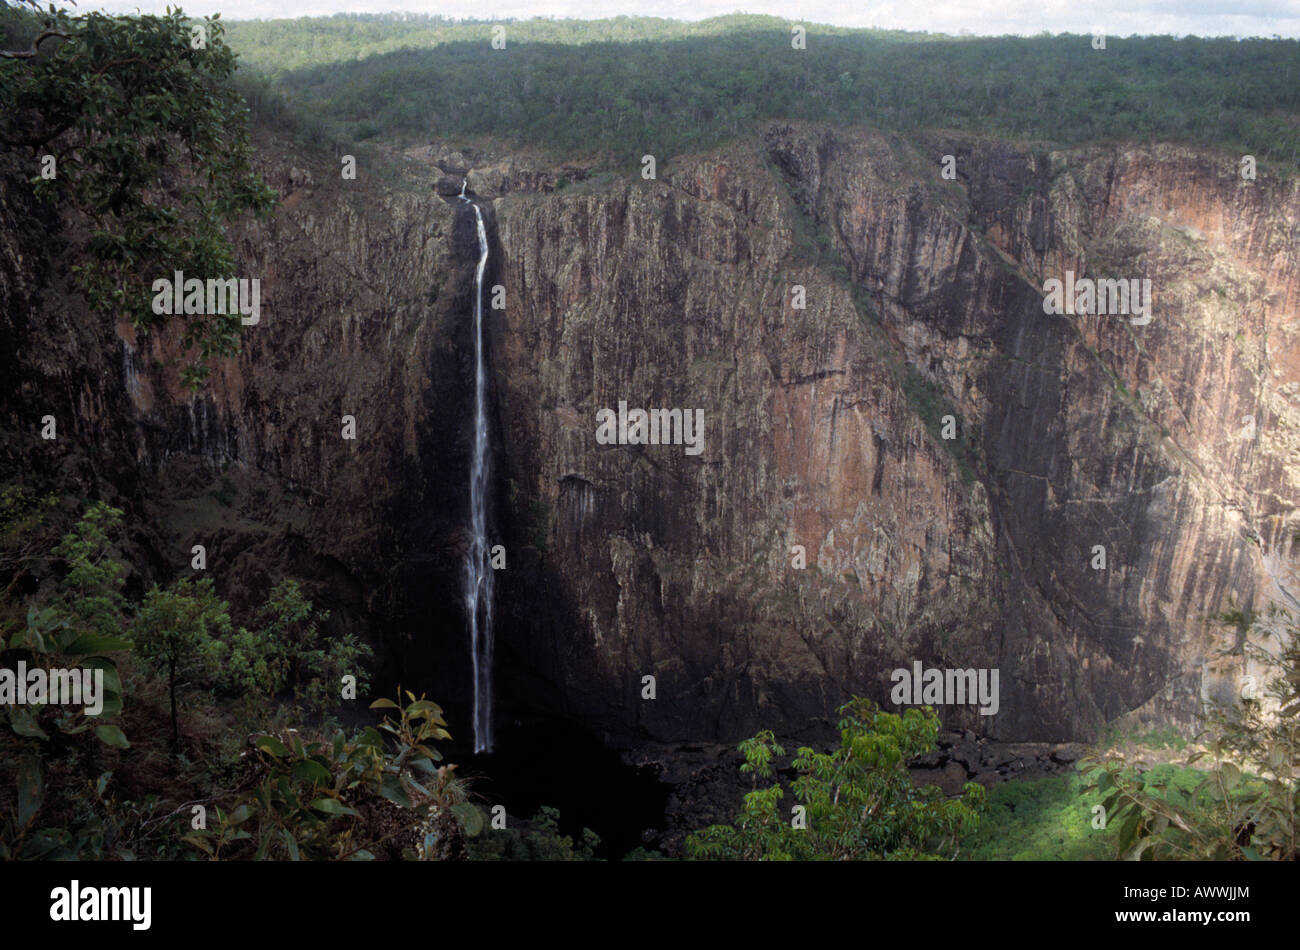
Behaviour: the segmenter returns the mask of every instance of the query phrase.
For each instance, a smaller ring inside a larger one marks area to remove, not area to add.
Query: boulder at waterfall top
[[[439,173],[440,169],[434,168],[434,183],[433,188],[438,195],[447,197],[460,195],[461,190],[464,179],[448,173]]]

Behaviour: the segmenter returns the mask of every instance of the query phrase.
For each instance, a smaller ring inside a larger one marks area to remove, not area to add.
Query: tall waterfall
[[[475,277],[474,306],[475,372],[474,450],[470,474],[470,486],[472,543],[466,558],[466,607],[469,618],[474,682],[473,697],[474,748],[476,753],[491,752],[493,747],[492,700],[493,627],[492,622],[493,571],[490,565],[487,537],[488,431],[486,400],[487,381],[485,368],[482,285],[489,252],[484,221],[479,207],[465,195],[465,181],[459,197],[471,206],[475,213],[480,254]]]

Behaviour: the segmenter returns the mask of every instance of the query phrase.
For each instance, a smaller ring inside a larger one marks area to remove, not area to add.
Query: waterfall
[[[472,542],[466,560],[466,606],[469,619],[473,670],[473,717],[475,753],[491,752],[493,745],[492,712],[492,671],[493,649],[492,606],[493,571],[489,563],[486,520],[488,469],[488,436],[482,295],[482,284],[489,253],[486,232],[480,207],[465,195],[467,181],[463,181],[460,197],[474,209],[480,253],[475,278],[474,304],[475,370],[474,448],[469,482],[471,511]]]
[[[141,390],[138,371],[135,360],[135,350],[126,339],[122,339],[123,359],[123,376],[125,389],[133,402],[139,402]]]

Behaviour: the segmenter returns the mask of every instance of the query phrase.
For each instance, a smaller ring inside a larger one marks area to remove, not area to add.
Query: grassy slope
[[[1116,836],[1122,822],[1113,822],[1103,829],[1092,828],[1093,808],[1106,796],[1081,790],[1086,783],[1079,773],[1006,782],[991,789],[989,797],[989,811],[978,832],[964,841],[965,859],[973,860],[1116,860]],[[1152,767],[1153,776],[1165,775],[1173,788],[1187,794],[1205,777],[1201,771],[1170,764],[1163,764]]]
[[[1117,860],[1116,841],[1121,821],[1112,822],[1104,829],[1092,828],[1093,808],[1107,796],[1082,790],[1088,783],[1079,772],[1066,775],[1008,781],[992,788],[989,793],[989,810],[977,832],[964,840],[962,858],[969,860]],[[1169,730],[1137,736],[1124,736],[1113,732],[1102,739],[1098,749],[1120,751],[1130,759],[1141,758],[1154,762],[1148,774],[1153,781],[1165,780],[1175,800],[1186,802],[1207,772],[1179,764],[1190,750],[1188,742]]]

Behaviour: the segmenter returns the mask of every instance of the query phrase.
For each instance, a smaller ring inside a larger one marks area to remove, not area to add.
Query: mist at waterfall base
[[[453,739],[437,746],[461,777],[468,778],[481,806],[504,805],[514,828],[544,805],[559,809],[561,832],[579,841],[584,826],[601,836],[598,857],[615,860],[644,843],[642,830],[663,828],[668,791],[651,769],[631,767],[586,724],[558,712],[555,697],[542,695],[535,676],[519,667],[527,661],[508,648],[496,652],[501,606],[491,602],[497,592],[489,557],[500,531],[493,519],[501,509],[493,462],[503,447],[494,439],[495,425],[491,351],[492,313],[483,291],[495,282],[500,256],[490,204],[483,209],[462,187],[462,195],[448,198],[464,213],[456,228],[457,256],[464,266],[455,297],[454,336],[464,359],[465,400],[455,413],[438,404],[434,418],[462,420],[456,451],[426,447],[421,461],[432,493],[405,512],[410,554],[398,568],[405,590],[405,611],[371,687],[374,695],[392,696],[398,685],[441,704]],[[464,553],[452,556],[427,548],[429,533],[439,522],[425,522],[431,511],[453,520],[465,537]],[[499,696],[490,691],[505,684]]]

